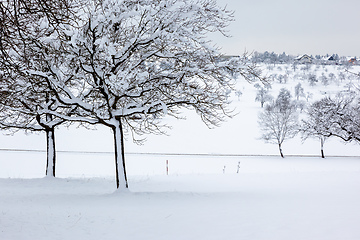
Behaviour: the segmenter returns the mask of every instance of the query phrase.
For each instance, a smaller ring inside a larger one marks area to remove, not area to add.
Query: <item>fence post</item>
[[[170,174],[169,173],[169,162],[170,161],[166,160],[166,175]]]

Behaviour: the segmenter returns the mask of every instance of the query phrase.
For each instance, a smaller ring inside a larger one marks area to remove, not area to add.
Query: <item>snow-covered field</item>
[[[255,102],[256,88],[246,83],[240,83],[242,94],[239,100],[234,98],[233,106],[237,108],[238,114],[219,128],[208,130],[195,114],[190,113],[186,121],[170,119],[165,120],[174,128],[168,131],[169,136],[150,136],[143,146],[136,146],[129,138],[126,145],[130,192],[121,194],[115,191],[113,155],[109,153],[78,153],[62,151],[111,152],[113,146],[111,133],[106,129],[100,128],[96,131],[72,128],[58,130],[56,134],[57,154],[57,179],[43,178],[45,169],[45,152],[0,151],[0,240],[65,239],[258,239],[280,239],[353,240],[360,239],[360,191],[360,148],[357,143],[344,144],[336,139],[330,139],[325,145],[326,160],[319,158],[320,142],[309,139],[304,143],[297,137],[284,143],[283,148],[286,159],[278,157],[277,147],[259,140],[260,133],[257,128],[257,114],[261,110],[259,102]],[[275,98],[280,88],[287,87],[293,94],[295,86],[300,80],[306,92],[314,93],[311,101],[345,88],[349,80],[324,86],[319,82],[315,87],[309,86],[307,81],[297,79],[305,70],[298,69],[298,74],[290,73],[287,84],[275,83],[271,91]],[[18,133],[13,136],[0,136],[1,149],[45,149],[45,136]],[[327,70],[321,67],[316,74],[339,72],[338,66],[327,66]],[[152,155],[140,153],[216,154],[212,155]],[[286,70],[282,64],[282,69],[274,68],[271,72],[281,73]],[[251,155],[264,155],[260,156],[225,156],[220,154]],[[166,160],[169,160],[169,175],[166,175]],[[288,155],[308,155],[303,157]],[[358,79],[351,82],[357,84]]]
[[[214,159],[205,165],[220,166],[227,164],[226,173],[151,175],[130,176],[130,193],[114,193],[115,184],[113,178],[0,179],[0,239],[10,240],[27,239],[47,240],[52,239],[178,239],[251,239],[302,240],[306,239],[327,240],[355,240],[360,238],[360,191],[360,158],[293,158],[281,159],[277,157],[248,157],[220,160]],[[241,166],[239,174],[233,173],[239,159]]]

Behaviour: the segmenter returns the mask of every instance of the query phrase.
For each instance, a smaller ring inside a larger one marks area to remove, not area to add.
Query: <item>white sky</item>
[[[227,39],[219,35],[216,36],[214,41],[221,47],[226,54],[241,54],[246,50],[249,52],[255,51],[262,52],[266,51],[280,53],[285,52],[292,55],[305,54],[320,55],[337,53],[341,56],[355,56],[360,57],[360,0],[247,0],[217,0],[219,6],[223,6],[227,5],[227,9],[235,11],[235,15],[236,21],[229,26],[229,31],[233,38]]]

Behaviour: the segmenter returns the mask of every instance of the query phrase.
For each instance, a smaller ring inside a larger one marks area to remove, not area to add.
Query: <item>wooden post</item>
[[[166,160],[166,174],[169,175],[169,162],[170,161]]]

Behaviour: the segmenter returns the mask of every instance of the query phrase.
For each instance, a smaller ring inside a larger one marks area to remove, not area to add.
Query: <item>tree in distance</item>
[[[295,96],[297,101],[299,101],[300,96],[301,97],[305,97],[304,89],[301,84],[302,83],[298,83],[295,87]]]
[[[321,157],[325,159],[324,148],[324,144],[326,139],[332,135],[333,129],[332,131],[333,126],[329,120],[333,117],[333,111],[328,111],[334,107],[334,106],[328,98],[324,98],[324,99],[317,101],[310,105],[306,111],[306,115],[305,119],[302,119],[301,124],[300,131],[302,135],[302,140],[304,141],[309,138],[318,138],[320,141],[321,153]]]
[[[262,112],[259,114],[258,121],[262,134],[261,138],[269,143],[277,144],[279,149],[280,155],[283,159],[284,157],[282,146],[283,142],[287,139],[293,138],[298,132],[298,113],[297,115],[295,104],[292,102],[290,92],[286,89],[282,88],[276,100],[270,104],[267,104]]]
[[[350,93],[346,95],[339,93],[334,98],[326,97],[312,104],[307,111],[306,118],[302,120],[301,131],[303,140],[305,140],[310,137],[320,138],[321,144],[321,157],[325,157],[323,149],[325,140],[329,137],[337,137],[345,142],[349,142],[353,141],[360,142],[360,107],[359,100],[356,98],[354,93]]]
[[[257,89],[257,91],[255,101],[256,101],[260,102],[261,106],[261,108],[263,108],[264,104],[273,100],[273,97],[270,95],[269,90],[271,87],[271,85],[267,84],[266,83],[264,87],[260,86],[260,84],[256,84],[254,85]]]

